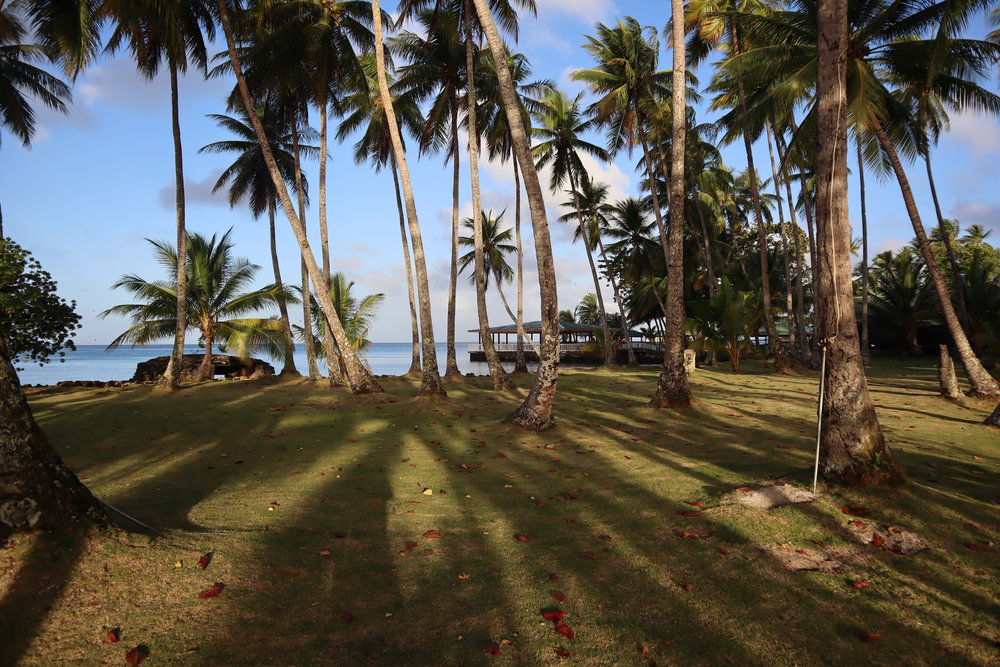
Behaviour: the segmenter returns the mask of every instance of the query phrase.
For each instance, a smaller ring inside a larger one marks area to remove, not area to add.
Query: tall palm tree
[[[851,485],[864,485],[902,480],[902,474],[883,436],[868,390],[857,337],[857,326],[854,318],[850,255],[850,228],[847,197],[847,77],[848,15],[846,4],[838,0],[819,0],[817,64],[817,199],[816,203],[820,265],[816,270],[822,275],[817,296],[823,304],[819,329],[829,351],[826,380],[826,406],[820,417],[822,424],[822,469],[826,481]]]
[[[557,390],[559,357],[559,332],[557,284],[543,191],[531,156],[529,138],[517,99],[517,92],[509,70],[500,66],[497,71],[504,110],[511,128],[511,135],[514,153],[522,171],[531,214],[538,270],[542,328],[539,365],[532,388],[525,400],[512,416],[512,422],[528,430],[543,430],[553,426],[552,408]],[[487,0],[473,0],[480,24],[487,40],[495,62],[502,62],[506,57],[506,51]]]
[[[329,286],[323,283],[322,274],[306,238],[303,220],[296,212],[273,155],[263,125],[253,112],[254,104],[241,64],[232,27],[226,0],[217,0],[218,13],[226,40],[228,54],[242,102],[252,123],[285,213],[295,235],[312,282],[316,287],[317,295],[327,317],[337,344],[342,349],[347,349],[346,338],[342,325],[336,316],[330,299]],[[355,356],[349,354],[345,360],[348,381],[354,393],[368,393],[381,392],[382,388],[367,370],[363,367]]]
[[[613,340],[608,325],[600,281],[592,250],[596,243],[591,238],[591,230],[580,204],[578,183],[587,177],[580,155],[584,153],[605,161],[610,158],[604,149],[583,139],[582,135],[595,125],[595,119],[586,117],[580,105],[582,93],[571,99],[561,91],[553,90],[542,97],[532,113],[538,124],[532,128],[532,136],[541,141],[531,148],[539,170],[551,166],[550,188],[554,193],[568,183],[576,215],[578,232],[583,241],[594,284],[602,330],[604,334],[604,363],[609,366],[615,363]]]
[[[690,405],[691,399],[684,359],[685,344],[684,331],[684,287],[682,279],[684,269],[683,236],[686,198],[685,159],[687,139],[685,92],[686,65],[684,43],[685,22],[683,0],[671,0],[673,49],[672,90],[672,148],[669,189],[670,222],[668,243],[666,250],[668,282],[666,300],[667,307],[663,365],[658,378],[656,392],[651,402],[654,407],[685,407]]]
[[[223,171],[213,188],[213,193],[227,187],[230,206],[235,207],[245,199],[254,218],[258,218],[266,212],[268,216],[271,258],[274,282],[279,288],[283,285],[277,251],[275,216],[277,195],[252,126],[243,112],[236,117],[216,114],[210,115],[220,126],[237,138],[211,143],[201,148],[198,152],[236,154],[236,160]],[[272,106],[265,100],[255,111],[261,119],[274,153],[275,160],[286,184],[293,187],[295,180],[295,167],[288,128],[281,125]],[[282,301],[278,303],[286,344],[280,376],[299,376],[294,359],[294,342],[286,303]]]
[[[261,348],[278,354],[287,343],[281,323],[273,319],[245,316],[262,308],[295,298],[285,288],[272,284],[258,289],[247,291],[260,267],[243,258],[233,257],[229,230],[220,238],[190,234],[186,245],[188,280],[184,283],[188,293],[185,303],[188,309],[186,323],[199,332],[205,350],[195,381],[211,379],[213,347],[218,342],[241,357],[249,357]],[[102,318],[110,315],[129,316],[134,324],[111,342],[107,349],[114,349],[123,344],[146,344],[173,333],[176,323],[176,293],[181,284],[176,273],[176,248],[165,242],[151,240],[157,261],[168,270],[168,280],[149,281],[133,274],[122,276],[112,287],[125,289],[136,297],[137,303],[117,305],[101,313]]]
[[[458,263],[458,242],[460,219],[460,154],[459,135],[462,92],[467,83],[465,53],[457,17],[454,13],[425,10],[416,16],[426,36],[406,31],[391,41],[390,47],[394,55],[404,63],[399,68],[398,87],[405,97],[419,103],[429,103],[422,131],[418,134],[421,153],[443,148],[446,160],[452,161],[452,186],[451,249],[447,314],[445,378],[457,378],[462,376],[457,364],[456,335],[456,306]],[[401,20],[408,15],[405,5],[400,15]]]
[[[964,365],[975,395],[1000,396],[1000,385],[984,368],[969,343],[951,301],[951,295],[924,228],[900,155],[918,152],[919,144],[907,120],[910,108],[894,94],[894,88],[910,83],[927,87],[945,108],[1000,112],[1000,97],[977,83],[992,73],[992,65],[1000,59],[1000,45],[985,41],[953,38],[951,31],[961,27],[976,3],[935,2],[919,7],[883,0],[865,0],[852,6],[850,16],[847,110],[857,129],[881,147],[881,160],[895,175],[926,266],[937,293],[951,338]],[[756,81],[780,82],[749,102],[746,117],[753,118],[770,109],[787,107],[806,98],[815,81],[811,79],[817,60],[817,0],[796,0],[796,11],[782,12],[767,17],[736,14],[730,19],[769,39],[728,64],[738,76]],[[803,125],[797,133],[801,142],[816,135],[816,111],[808,106]],[[918,36],[933,31],[935,36],[925,39]]]
[[[438,371],[431,313],[429,289],[423,245],[405,151],[387,79],[382,31],[383,18],[379,0],[372,0],[372,10],[375,39],[376,71],[381,104],[384,109],[392,143],[393,151],[402,183],[411,240],[413,245],[414,261],[417,279],[423,358],[423,369],[421,395],[446,396]]]
[[[379,96],[375,58],[373,54],[365,54],[360,60],[363,77],[353,81],[351,87],[340,102],[344,117],[337,131],[337,138],[342,141],[355,131],[363,129],[362,135],[354,145],[354,161],[359,164],[370,161],[378,172],[388,164],[392,173],[398,215],[411,320],[411,363],[408,373],[419,373],[421,369],[420,329],[415,294],[412,261],[406,229],[406,221],[396,164],[383,106],[379,102]],[[393,93],[397,118],[414,136],[420,136],[424,123],[419,107],[413,100],[398,93],[398,87],[390,80],[390,89]]]
[[[187,273],[183,265],[186,260],[185,201],[182,143],[179,115],[178,72],[185,73],[190,63],[207,74],[207,43],[215,38],[215,23],[208,0],[180,0],[166,4],[155,0],[106,0],[101,10],[113,19],[115,25],[105,49],[112,53],[124,48],[130,49],[140,74],[148,79],[154,78],[164,62],[169,70],[175,178],[176,233],[179,286],[177,293],[177,325],[170,362],[158,386],[165,389],[177,389],[179,385],[180,364],[183,354],[186,312],[184,283]]]

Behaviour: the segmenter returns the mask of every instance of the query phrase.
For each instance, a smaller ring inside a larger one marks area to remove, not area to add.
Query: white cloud
[[[958,141],[967,145],[973,149],[973,153],[978,157],[982,157],[1000,150],[1000,124],[995,118],[976,114],[956,114],[951,120],[948,134]]]
[[[543,0],[539,4],[540,15],[543,11],[551,10],[571,16],[578,19],[582,22],[589,24],[609,18],[616,14],[617,9],[613,0]]]
[[[959,221],[964,228],[972,224],[979,224],[989,229],[1000,231],[1000,205],[993,203],[986,203],[966,201],[958,201],[951,207],[951,216]]]

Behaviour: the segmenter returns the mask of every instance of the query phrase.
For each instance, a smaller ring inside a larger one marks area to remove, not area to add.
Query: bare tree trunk
[[[557,284],[543,193],[531,155],[529,141],[520,112],[516,91],[508,67],[496,67],[505,112],[511,131],[512,145],[521,169],[530,207],[538,268],[541,312],[541,353],[533,387],[523,403],[512,416],[512,422],[528,430],[545,430],[553,425],[552,409],[557,390],[559,363],[559,332]],[[507,55],[486,0],[473,0],[483,29],[496,62],[505,64]]]
[[[283,377],[295,377],[300,375],[296,368],[294,358],[294,344],[287,305],[284,300],[280,300],[278,304],[283,333],[285,340],[282,369],[279,375]],[[275,220],[275,203],[273,197],[269,197],[268,208],[270,246],[272,265],[275,282],[279,289],[283,287],[277,251]]]
[[[708,228],[702,207],[696,203],[702,235],[702,252],[705,259],[707,271],[709,299],[713,298],[715,294],[716,284],[716,278],[713,265],[714,263],[711,251]],[[714,349],[708,352],[707,363],[713,367],[717,365],[717,353]]]
[[[204,337],[205,350],[202,356],[202,359],[196,373],[196,381],[205,381],[214,379],[214,364],[212,363],[213,349],[213,337],[209,334]]]
[[[847,192],[847,116],[846,109],[847,7],[841,0],[819,0],[819,20],[817,110],[819,146],[817,152],[817,221],[819,265],[813,271],[824,275],[817,298],[822,304],[819,330],[827,348],[825,410],[822,414],[821,469],[826,480],[830,483],[861,486],[902,481],[902,473],[884,439],[869,394],[861,358],[854,312],[850,254],[850,227]]]
[[[412,343],[411,364],[407,374],[419,373],[421,368],[420,361],[420,347],[419,324],[415,299],[413,275],[403,207],[400,191],[399,182],[396,166],[395,157],[391,155],[391,167],[394,185],[404,259],[404,267],[406,274],[409,304],[411,319],[411,333]]]
[[[302,291],[303,325],[303,334],[307,360],[307,371],[310,381],[319,381],[321,377],[316,360],[315,341],[312,325],[311,290],[308,271],[304,256],[300,262],[300,271]],[[294,117],[291,130],[293,149],[295,186],[298,204],[298,218],[303,222],[303,236],[307,237],[305,195],[300,158],[300,150],[298,136],[298,118]]]
[[[477,121],[473,18],[469,0],[464,0],[464,9],[467,92],[467,119],[472,197],[472,213],[474,232],[475,281],[477,306],[480,328],[480,336],[489,370],[495,390],[509,390],[514,386],[504,368],[491,338],[486,300],[486,280],[482,223],[479,164],[479,137]],[[495,60],[499,64],[497,69],[506,69],[506,57]]]
[[[924,156],[929,185],[940,232],[950,266],[952,270],[952,280],[954,284],[955,299],[958,306],[958,314],[964,330],[968,336],[970,321],[964,295],[964,280],[952,245],[949,231],[945,223],[941,210],[931,167],[929,150]]]
[[[972,349],[958,319],[946,284],[925,232],[911,189],[898,155],[892,142],[881,125],[876,122],[875,131],[882,146],[889,158],[898,181],[925,265],[937,292],[942,311],[954,344],[964,366],[972,387],[971,395],[975,397],[1000,397],[1000,385],[983,366]]]
[[[988,416],[984,422],[984,424],[1000,428],[1000,403],[998,405],[991,414],[992,415]]]
[[[423,365],[420,395],[446,397],[438,370],[425,257],[418,217],[405,153],[386,76],[384,49],[382,34],[382,18],[379,0],[372,0],[373,27],[375,34],[375,49],[380,97],[384,107],[402,187],[414,257],[420,313]]]
[[[458,127],[458,103],[456,99],[451,102],[453,174],[452,203],[451,248],[447,318],[447,342],[445,378],[449,379],[462,377],[457,364],[456,337],[456,308],[458,269],[458,245],[460,214],[460,149]]]
[[[331,276],[331,268],[327,213],[327,151],[328,133],[327,102],[325,92],[320,104],[320,146],[318,183],[319,191],[318,211],[321,243],[322,271],[324,281],[329,284]],[[331,387],[343,386],[344,382],[339,364],[336,358],[337,353],[331,327],[328,322],[324,321],[323,326],[324,337],[323,342],[326,361],[328,382]]]
[[[817,274],[818,259],[814,229],[814,202],[809,188],[808,179],[804,170],[799,175],[801,194],[803,200],[806,219],[810,258],[810,270],[812,274],[814,297],[818,292],[821,277]],[[811,339],[810,343],[812,363],[816,364],[819,357],[818,332],[818,324],[821,318],[820,308],[822,307],[818,298],[814,298],[813,305],[814,334]],[[793,133],[797,133],[798,129],[793,116],[789,116],[789,122]]]
[[[672,116],[672,160],[669,186],[670,206],[670,223],[668,244],[666,248],[668,285],[666,298],[667,312],[667,324],[664,343],[664,359],[651,405],[660,408],[690,406],[691,398],[684,362],[685,341],[683,328],[685,312],[683,274],[683,241],[685,194],[686,113],[685,94],[686,55],[684,41],[684,0],[671,0],[673,29]]]
[[[862,292],[861,325],[861,352],[863,365],[867,367],[871,365],[869,334],[869,294],[870,290],[869,279],[869,250],[867,222],[866,188],[865,183],[863,158],[860,137],[857,141],[857,152],[860,194],[862,237]]]
[[[782,179],[784,181],[789,212],[789,218],[795,241],[796,290],[795,307],[795,319],[799,351],[800,355],[807,363],[811,361],[811,351],[808,343],[805,325],[804,269],[801,242],[801,231],[797,222],[796,208],[791,186],[791,182],[784,161],[784,150],[782,134],[775,132],[776,146]]]
[[[516,279],[517,301],[517,312],[516,323],[518,332],[517,339],[517,346],[514,373],[528,373],[524,350],[524,342],[527,337],[524,332],[523,321],[523,250],[521,232],[521,198],[520,171],[516,156],[511,154],[515,186],[515,237],[517,257]]]
[[[296,214],[294,206],[282,178],[260,119],[254,111],[254,107],[236,49],[225,0],[217,0],[217,6],[226,40],[228,52],[244,107],[252,124],[278,195],[297,241],[308,271],[317,287],[317,296],[333,331],[338,346],[343,352],[347,379],[354,393],[375,393],[383,390],[350,348],[343,326],[334,309],[328,284],[323,284],[321,271],[310,248],[302,219]]]
[[[954,364],[951,358],[947,345],[941,344],[940,347],[938,370],[940,390],[942,396],[951,400],[957,400],[964,398],[964,394],[961,392],[955,370]]]
[[[10,534],[27,531],[60,529],[82,520],[108,521],[100,503],[62,461],[34,420],[11,362],[11,353],[6,339],[0,335],[0,545],[5,544]]]
[[[595,296],[598,304],[599,316],[605,341],[604,350],[604,365],[608,367],[616,365],[612,336],[608,323],[600,281],[593,255],[590,237],[579,202],[575,176],[570,169],[569,177],[572,194],[582,241],[583,241],[595,288]]]
[[[157,388],[164,390],[177,390],[180,385],[180,376],[183,363],[185,334],[187,326],[187,279],[186,270],[187,262],[185,212],[185,191],[182,146],[179,116],[177,67],[171,59],[169,64],[171,96],[171,108],[175,169],[175,190],[177,253],[177,301],[176,324],[173,345],[170,358],[163,376],[157,382]]]
[[[797,333],[793,327],[794,308],[792,294],[792,283],[790,263],[787,240],[783,201],[780,190],[780,179],[775,159],[774,144],[772,140],[773,124],[768,122],[766,126],[767,140],[772,171],[772,178],[779,215],[779,233],[781,248],[783,256],[783,265],[785,284],[786,319],[791,343],[793,350],[797,342]]]

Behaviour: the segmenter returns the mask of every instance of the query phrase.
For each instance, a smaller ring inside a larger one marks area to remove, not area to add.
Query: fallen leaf
[[[719,547],[719,553],[723,555],[726,555],[731,554],[729,550],[723,547]]]
[[[975,460],[981,460],[979,461],[985,460],[984,457],[979,456],[974,454],[972,458]]]
[[[685,582],[680,584],[681,589],[685,591],[686,592],[690,591],[691,587],[689,583]]]
[[[873,531],[873,534],[870,543],[874,546],[882,548],[885,548],[885,543],[883,539],[879,533]]]
[[[857,527],[863,527],[865,524],[865,522],[858,520],[850,520],[847,524]]]
[[[220,584],[216,584],[211,587],[199,593],[197,597],[201,599],[206,599],[214,597],[219,595],[222,591],[222,587]]]
[[[566,648],[550,646],[546,647],[554,651],[557,656],[562,657],[568,657],[572,654]]]
[[[824,542],[819,540],[811,540],[813,544],[820,547],[824,547],[826,546]]]
[[[348,624],[352,622],[354,618],[353,612],[348,611],[344,611],[341,616],[341,620],[344,625]]]
[[[437,539],[443,537],[435,530],[427,530],[422,536],[429,539]]]
[[[556,629],[556,633],[564,636],[571,640],[574,639],[574,633],[572,629],[561,620],[557,622]]]
[[[492,656],[499,656],[501,653],[500,646],[494,643],[489,643],[484,646],[484,652]]]
[[[599,556],[589,552],[583,552],[581,555],[583,558],[592,559],[594,560],[599,559]]]
[[[116,628],[107,631],[105,637],[107,644],[114,644],[118,642],[120,637],[120,629]]]
[[[849,582],[853,587],[858,589],[869,588],[870,586],[868,583],[857,580],[853,580]]]
[[[550,591],[550,597],[557,600],[561,602],[565,602],[565,596],[562,592],[553,590],[554,591]]]
[[[201,556],[198,561],[198,564],[201,569],[206,569],[212,559],[213,554],[210,552]]]
[[[143,645],[139,645],[125,653],[125,660],[127,664],[134,667],[138,665],[149,656],[149,649]]]
[[[689,501],[688,504],[692,506],[699,507],[705,507],[707,506],[703,503],[696,501]]]
[[[460,573],[457,577],[461,580],[466,580],[470,578],[472,574],[464,573]]]
[[[751,492],[753,489],[749,487],[739,487],[735,490],[740,491],[745,493],[747,492]]]
[[[859,633],[857,636],[858,639],[864,642],[874,642],[879,640],[883,637],[879,634],[865,633]]]
[[[984,546],[970,542],[965,544],[966,548],[979,552],[988,552],[991,550]]]
[[[514,535],[514,539],[520,542],[529,542],[530,540],[529,536],[517,534],[519,535]]]
[[[612,540],[612,536],[608,535],[600,535],[599,538],[600,539],[604,541],[610,541]]]
[[[809,555],[807,551],[803,550],[796,550],[796,553],[801,554],[799,555],[807,556]]]
[[[422,492],[423,495],[433,495],[434,493],[432,489],[430,488],[425,488]]]
[[[849,507],[843,507],[837,508],[842,512],[846,514],[857,516],[863,516],[868,514],[868,510],[866,508],[855,506],[851,506]]]
[[[554,582],[555,581],[559,578],[558,577],[556,574],[550,573],[549,576],[549,580]]]
[[[545,620],[554,621],[559,621],[565,617],[565,612],[556,610],[557,611],[543,611],[542,615]]]

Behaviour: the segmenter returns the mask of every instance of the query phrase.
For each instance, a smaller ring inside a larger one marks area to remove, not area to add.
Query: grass
[[[58,451],[99,498],[159,529],[154,535],[93,528],[19,538],[0,553],[0,664],[121,663],[126,650],[140,643],[150,648],[149,664],[541,664],[560,661],[559,648],[580,664],[998,664],[997,431],[978,424],[993,406],[951,404],[939,398],[930,362],[880,360],[869,376],[882,425],[910,480],[904,487],[858,492],[827,490],[818,502],[765,511],[729,502],[738,487],[811,481],[817,376],[775,377],[751,362],[744,374],[701,368],[693,378],[697,406],[681,414],[646,408],[656,370],[566,371],[561,375],[556,430],[527,434],[503,421],[521,399],[491,392],[486,377],[451,385],[446,402],[417,399],[413,380],[385,379],[383,396],[355,397],[293,381],[209,383],[163,397],[144,387],[43,392],[31,398],[36,415]],[[904,557],[853,541],[841,506],[868,507],[864,520],[917,532],[930,544],[926,551]],[[790,572],[775,552],[816,549],[814,540],[851,555],[848,572]],[[576,638],[559,635],[540,612],[561,609]],[[121,628],[121,643],[111,646],[103,638],[109,628]],[[218,581],[221,595],[201,600],[196,595]],[[695,541],[676,537],[683,530],[708,535]],[[213,559],[203,571],[196,561],[209,551]],[[486,644],[500,645],[500,657],[486,655]],[[881,634],[879,641],[862,642],[859,633]]]

